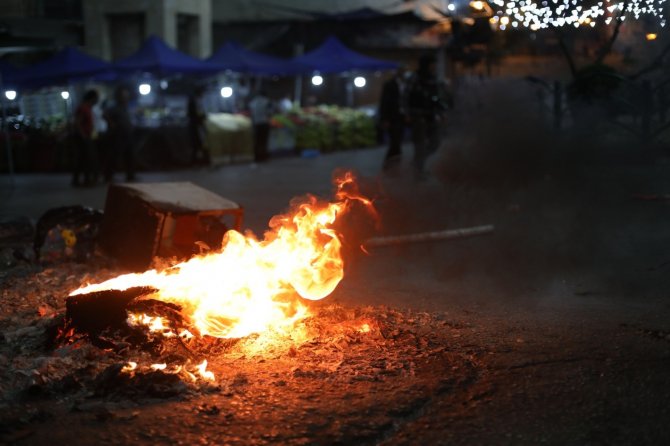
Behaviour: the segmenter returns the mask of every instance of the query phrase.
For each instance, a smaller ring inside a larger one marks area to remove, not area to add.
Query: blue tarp
[[[10,63],[0,60],[0,74],[2,77],[2,84],[5,88],[10,87],[15,87],[17,84],[18,75],[21,70]]]
[[[239,73],[258,75],[286,75],[297,74],[305,71],[305,67],[299,66],[291,61],[251,51],[244,48],[238,44],[233,42],[228,42],[219,48],[206,62],[219,70],[223,71],[227,70]]]
[[[331,36],[319,47],[301,56],[297,56],[292,60],[296,63],[305,66],[312,71],[317,71],[321,73],[337,73],[354,70],[367,71],[390,69],[397,68],[398,64],[394,62],[372,58],[358,53],[346,47],[335,37]]]
[[[114,63],[115,69],[121,73],[146,72],[158,75],[167,75],[179,73],[202,74],[217,71],[214,67],[200,60],[190,56],[170,47],[163,41],[159,38],[155,36],[150,36],[144,43],[140,49],[128,57],[120,59]]]
[[[44,61],[17,71],[14,75],[14,81],[18,84],[27,87],[41,87],[53,85],[65,85],[79,80],[97,77],[104,77],[111,73],[111,65],[103,60],[87,55],[72,47],[67,47],[50,58]]]

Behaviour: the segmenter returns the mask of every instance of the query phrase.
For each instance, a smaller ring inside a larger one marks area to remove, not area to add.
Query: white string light
[[[666,21],[664,9],[667,0],[604,0],[589,2],[574,0],[494,0],[489,2],[494,12],[490,20],[494,27],[503,30],[510,24],[525,27],[534,30],[567,26],[579,27],[583,26],[594,27],[600,23],[609,24],[614,20],[625,20],[627,15],[638,19],[642,16],[651,16],[657,18],[661,27],[665,27]]]

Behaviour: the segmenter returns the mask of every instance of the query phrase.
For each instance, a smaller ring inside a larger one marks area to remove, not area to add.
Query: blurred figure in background
[[[74,155],[73,166],[72,185],[76,187],[93,185],[95,181],[95,175],[93,162],[94,158],[94,145],[93,138],[95,133],[93,107],[96,105],[99,99],[99,93],[95,90],[88,90],[84,95],[82,101],[76,109],[74,117],[74,146],[75,150]]]
[[[426,178],[425,167],[426,159],[437,150],[440,144],[440,133],[446,110],[451,107],[452,101],[444,83],[439,81],[436,74],[436,61],[433,55],[423,55],[419,61],[417,70],[408,82],[406,90],[406,102],[408,117],[411,128],[412,138],[414,146],[414,166],[416,178],[420,180]]]
[[[403,103],[403,97],[405,86],[405,75],[406,71],[404,67],[399,67],[395,74],[383,84],[378,113],[379,115],[379,121],[388,138],[388,149],[384,161],[383,168],[386,170],[400,163],[402,150],[401,146],[405,128],[406,118]]]
[[[198,163],[206,164],[210,164],[210,155],[205,145],[206,131],[206,115],[202,101],[205,90],[203,86],[198,86],[189,97],[187,110],[188,118],[189,136],[192,150],[191,163],[194,165]]]
[[[272,101],[268,97],[264,89],[261,89],[249,103],[250,114],[254,130],[254,161],[258,163],[266,161],[268,157],[268,144],[270,128],[270,121],[274,108]]]
[[[112,182],[118,158],[119,153],[123,154],[126,177],[126,181],[136,181],[135,170],[135,144],[133,134],[133,128],[128,107],[130,100],[130,92],[128,88],[124,86],[116,87],[114,94],[114,103],[104,111],[104,116],[107,122],[107,138],[106,143],[107,149],[104,164],[104,176],[106,182]]]
[[[104,171],[104,167],[106,152],[107,123],[104,117],[104,109],[106,104],[106,100],[100,96],[98,103],[92,107],[94,126],[94,131],[92,136],[94,148],[93,152],[94,180],[96,183],[102,170]]]
[[[278,106],[279,112],[285,113],[286,112],[290,112],[293,108],[293,103],[290,98],[288,94],[284,94],[280,100],[279,99]]]

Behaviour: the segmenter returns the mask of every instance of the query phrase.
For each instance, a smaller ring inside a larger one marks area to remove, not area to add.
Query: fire
[[[137,363],[132,361],[130,361],[125,365],[124,365],[120,372],[129,373],[133,371],[137,368]]]
[[[363,333],[369,333],[371,330],[371,328],[369,324],[368,323],[364,323],[359,327],[358,332]]]
[[[161,271],[151,270],[143,273],[122,275],[102,283],[85,286],[70,293],[74,295],[110,289],[124,290],[136,286],[152,287],[158,290],[151,298],[178,304],[193,326],[200,334],[223,338],[235,338],[270,330],[290,331],[294,324],[308,315],[308,310],[295,296],[310,300],[319,300],[329,295],[343,278],[343,260],[341,254],[341,241],[332,224],[356,201],[374,213],[371,201],[360,195],[353,174],[347,173],[336,181],[336,202],[326,203],[310,195],[290,213],[273,217],[263,240],[231,230],[225,235],[223,247],[219,252],[198,256]],[[143,315],[129,315],[129,323],[146,325],[151,330],[171,333],[162,319]],[[199,370],[205,376],[206,361]]]
[[[205,359],[197,367],[198,372],[202,378],[210,381],[214,381],[215,379],[213,372],[209,371],[206,370],[208,361]]]
[[[175,336],[175,333],[170,330],[168,326],[166,326],[164,319],[159,316],[151,316],[144,314],[129,314],[127,321],[128,326],[135,326],[142,325],[147,327],[150,332],[158,332],[163,334],[164,336],[169,337]]]
[[[189,379],[193,382],[196,382],[200,379],[207,381],[215,382],[216,378],[213,372],[207,370],[208,362],[206,359],[199,364],[194,367],[196,368],[191,367],[192,372],[187,369],[188,363],[183,365],[175,364],[170,366],[166,363],[158,363],[152,364],[147,367],[143,367],[143,370],[149,370],[153,372],[161,372],[166,374],[181,375]],[[137,373],[142,371],[136,362],[129,361],[121,368],[120,372],[128,375],[133,376]]]

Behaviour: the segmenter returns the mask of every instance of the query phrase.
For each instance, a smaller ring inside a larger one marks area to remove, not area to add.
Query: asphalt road
[[[523,184],[508,182],[495,187],[475,181],[453,180],[441,173],[441,163],[450,160],[444,153],[432,161],[433,177],[416,183],[407,164],[392,173],[380,174],[382,148],[330,154],[311,159],[278,159],[261,166],[240,165],[180,172],[141,174],[141,181],[192,181],[244,205],[246,212],[245,226],[260,234],[271,216],[285,209],[290,199],[308,192],[327,197],[331,191],[330,178],[335,168],[352,168],[361,174],[364,189],[373,195],[381,214],[381,233],[393,234],[490,224],[497,226],[493,234],[471,239],[377,248],[366,254],[349,250],[345,278],[327,302],[349,307],[368,306],[418,311],[449,318],[451,325],[434,341],[470,365],[471,374],[464,377],[454,359],[431,358],[426,372],[406,381],[408,386],[421,384],[418,397],[406,404],[396,393],[383,400],[384,410],[393,413],[394,404],[404,408],[389,421],[374,414],[368,424],[351,414],[336,421],[351,428],[344,434],[333,435],[333,424],[315,425],[309,413],[300,412],[311,428],[296,439],[285,433],[273,438],[292,444],[344,442],[395,444],[662,444],[670,440],[668,401],[670,397],[670,303],[668,299],[667,202],[632,198],[633,193],[666,191],[668,165],[661,162],[627,164],[590,164],[566,176],[548,169],[546,175],[535,175]],[[19,175],[11,193],[4,192],[1,213],[37,217],[48,208],[69,203],[103,207],[105,188],[71,189],[65,175]],[[156,419],[212,401],[225,406],[220,397],[199,397],[195,400],[151,405],[134,421],[98,426],[80,414],[63,415],[87,433],[81,437],[114,444],[152,441],[138,432],[161,429]],[[191,438],[193,432],[210,431],[202,442],[267,443],[271,437],[251,436],[235,422],[226,424],[233,437],[200,416],[188,418],[188,428],[163,432],[161,441]],[[28,424],[33,430],[16,444],[39,444],[53,424],[49,421]],[[312,400],[318,413],[326,413],[347,386],[333,388],[328,398]],[[268,419],[258,416],[251,421],[259,433],[271,429]],[[249,391],[245,405],[269,410],[257,395],[252,398]],[[322,385],[314,382],[304,388],[318,394]],[[372,409],[373,401],[356,407],[363,413]],[[65,430],[58,437],[77,443]],[[116,439],[112,432],[118,429],[124,434]]]
[[[425,355],[416,373],[365,387],[325,384],[311,376],[302,383],[289,380],[286,388],[267,400],[268,388],[252,386],[236,395],[245,412],[262,409],[259,416],[221,420],[188,415],[207,402],[231,410],[229,395],[201,396],[194,399],[142,406],[137,417],[118,416],[114,423],[99,425],[87,413],[68,414],[64,419],[78,427],[78,431],[58,431],[61,439],[77,445],[77,440],[116,444],[176,443],[309,444],[663,444],[670,443],[670,333],[668,201],[662,197],[670,191],[670,163],[667,156],[649,156],[631,144],[611,150],[612,137],[595,149],[560,138],[549,138],[525,119],[531,111],[508,114],[524,131],[512,132],[502,115],[495,128],[464,127],[450,133],[444,146],[429,164],[432,174],[426,181],[414,181],[409,165],[410,147],[405,150],[405,164],[391,172],[381,173],[383,148],[333,153],[315,158],[281,158],[256,167],[247,164],[174,172],[140,173],[140,181],[191,181],[239,203],[245,207],[245,227],[261,235],[270,217],[286,209],[291,198],[307,193],[329,197],[333,170],[355,168],[380,211],[380,234],[399,234],[489,224],[495,225],[495,233],[477,238],[377,248],[364,255],[353,245],[347,247],[345,278],[326,302],[349,308],[371,306],[383,315],[390,308],[428,314],[443,324],[426,334],[418,323],[407,330],[415,338],[440,347],[442,353]],[[36,217],[51,207],[74,203],[103,208],[106,188],[71,189],[67,175],[18,175],[11,187],[5,176],[0,197],[0,214]],[[28,421],[31,431],[15,444],[40,444],[59,423],[52,420]],[[294,389],[305,406],[301,411],[272,401],[290,400]],[[292,416],[306,421],[303,427],[276,430]],[[371,229],[362,222],[352,221],[350,226],[362,233]],[[343,400],[351,402],[349,411],[337,401]]]

